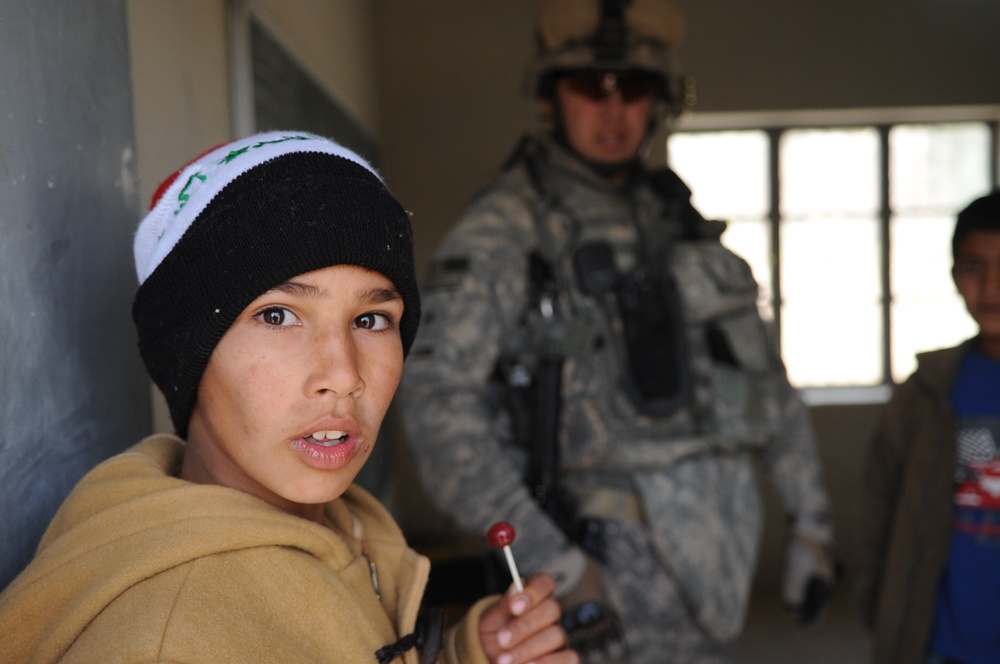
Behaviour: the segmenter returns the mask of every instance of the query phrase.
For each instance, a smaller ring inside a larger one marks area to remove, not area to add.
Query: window
[[[856,112],[842,117],[790,116],[767,124],[728,115],[689,118],[666,142],[670,165],[692,187],[694,204],[707,216],[729,222],[722,241],[749,262],[761,287],[759,304],[763,317],[774,322],[791,382],[805,390],[810,402],[859,401],[885,397],[888,385],[906,378],[915,368],[915,352],[954,344],[973,334],[975,328],[951,282],[951,235],[955,214],[969,201],[989,191],[997,180],[997,121],[1000,109],[945,109],[927,117],[892,118],[888,111]]]

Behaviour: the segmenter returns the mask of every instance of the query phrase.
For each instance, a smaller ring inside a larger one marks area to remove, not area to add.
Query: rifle
[[[533,497],[569,539],[600,561],[604,558],[600,527],[594,521],[577,518],[572,501],[560,487],[559,437],[562,400],[562,373],[566,353],[560,348],[558,327],[566,321],[554,320],[555,283],[553,268],[535,251],[529,256],[529,270],[533,291],[532,315],[540,316],[540,324],[551,328],[540,330],[534,329],[529,336],[534,348],[521,350],[516,356],[503,356],[498,364],[499,377],[504,386],[504,404],[511,418],[513,438],[516,445],[527,452],[527,466],[525,480]]]

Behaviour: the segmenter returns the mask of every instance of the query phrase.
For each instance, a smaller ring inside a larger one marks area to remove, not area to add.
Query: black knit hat
[[[135,261],[140,284],[133,303],[133,317],[138,333],[140,353],[150,375],[165,396],[177,434],[185,438],[201,377],[213,350],[229,327],[252,301],[270,289],[300,274],[338,264],[356,265],[381,273],[391,280],[401,295],[405,306],[400,326],[404,355],[410,350],[419,322],[420,308],[412,250],[412,232],[408,216],[370,165],[354,153],[325,138],[299,132],[270,132],[235,141],[210,151],[189,164],[161,188],[151,210],[140,225],[135,238]]]

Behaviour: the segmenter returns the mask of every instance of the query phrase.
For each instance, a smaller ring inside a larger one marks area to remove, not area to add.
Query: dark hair
[[[952,240],[952,257],[956,257],[959,246],[970,233],[977,231],[1000,232],[1000,187],[991,193],[973,201],[958,214]]]

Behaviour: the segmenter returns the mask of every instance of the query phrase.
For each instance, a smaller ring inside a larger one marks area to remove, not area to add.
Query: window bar
[[[994,188],[1000,186],[1000,154],[1000,125],[1000,121],[992,121],[986,123],[990,134],[990,182]]]
[[[781,214],[780,197],[781,192],[780,163],[780,144],[784,128],[769,128],[767,132],[769,149],[768,172],[769,182],[769,206],[770,246],[769,257],[772,289],[771,298],[774,325],[778,343],[780,349],[781,339],[783,298],[781,284],[781,262],[780,233]]]
[[[880,233],[882,312],[883,332],[881,341],[882,349],[882,383],[888,385],[893,383],[892,364],[892,319],[891,315],[894,296],[893,286],[891,279],[890,224],[893,212],[891,208],[889,137],[891,125],[878,125],[879,144],[880,208],[879,212],[880,222]]]

